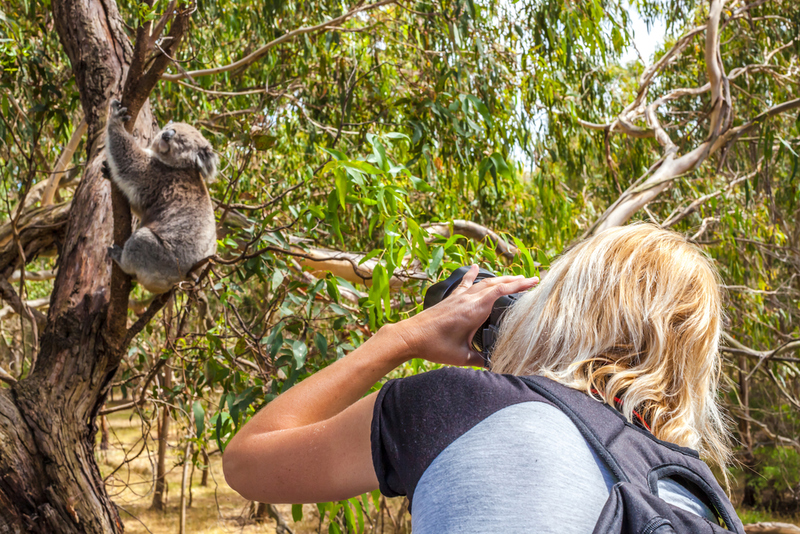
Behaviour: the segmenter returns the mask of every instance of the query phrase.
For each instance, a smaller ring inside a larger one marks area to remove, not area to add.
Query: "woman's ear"
[[[213,182],[216,174],[219,160],[218,157],[211,147],[204,147],[197,152],[196,159],[196,163],[198,170],[205,181],[209,183]]]

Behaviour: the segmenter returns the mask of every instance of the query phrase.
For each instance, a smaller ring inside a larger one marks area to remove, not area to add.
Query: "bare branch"
[[[50,297],[43,297],[45,298],[34,299],[25,301],[26,306],[32,310],[36,310],[48,307],[50,302]],[[18,314],[10,305],[5,305],[0,311],[0,320],[4,320]]]
[[[340,16],[314,26],[299,28],[286,33],[261,47],[247,56],[233,63],[215,68],[192,71],[171,75],[163,75],[162,79],[170,81],[176,81],[186,78],[197,78],[246,68],[260,59],[271,49],[280,44],[305,34],[317,32],[338,25],[359,13],[371,10],[397,2],[397,0],[382,0],[373,4],[361,4]]]
[[[729,191],[739,184],[752,178],[761,172],[763,160],[763,157],[758,163],[756,169],[750,173],[744,175],[733,180],[724,188],[703,196],[695,200],[688,206],[678,213],[673,212],[661,226],[667,227],[673,226],[694,212],[700,206],[709,200]]]
[[[88,125],[84,117],[75,129],[69,141],[62,152],[50,177],[47,182],[42,193],[41,206],[46,206],[52,204],[55,194],[59,187],[60,182],[65,173],[67,166],[71,160],[83,136],[88,129]]]
[[[25,302],[23,302],[9,282],[0,277],[0,297],[9,304],[10,307],[19,315],[28,319],[33,323],[35,320],[35,325],[39,331],[43,331],[47,321],[45,315],[34,308],[32,308]]]
[[[56,270],[42,270],[44,271],[32,272],[25,272],[25,281],[43,281],[47,280],[54,279],[56,275]],[[15,283],[20,281],[21,277],[21,272],[18,270],[14,270],[7,280],[11,283]]]
[[[159,311],[165,306],[172,296],[175,290],[172,290],[165,293],[160,294],[154,298],[147,310],[127,331],[123,342],[120,348],[120,351],[126,349],[135,336],[144,328],[155,315]]]
[[[711,151],[714,152],[736,140],[740,136],[750,130],[757,125],[774,116],[800,107],[800,98],[798,98],[772,107],[764,111],[749,121],[735,128],[732,128],[716,139]]]
[[[168,22],[175,14],[176,0],[171,0],[155,27],[152,31],[149,36],[152,44],[160,37]]]
[[[723,333],[722,336],[729,346],[721,346],[720,351],[736,354],[741,354],[759,359],[758,363],[753,368],[747,378],[749,379],[752,375],[760,366],[762,362],[767,362],[771,360],[778,361],[800,361],[795,358],[780,358],[783,354],[800,349],[800,340],[792,340],[785,343],[771,351],[758,351],[744,345],[735,339],[729,333]]]
[[[585,128],[599,131],[603,131],[608,130],[611,126],[611,124],[599,124],[586,121],[579,118],[575,117],[577,123]]]
[[[11,375],[1,367],[0,368],[0,381],[6,382],[7,383],[12,386],[16,384],[17,380]]]

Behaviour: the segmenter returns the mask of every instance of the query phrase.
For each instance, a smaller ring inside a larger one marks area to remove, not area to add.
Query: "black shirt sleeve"
[[[488,416],[505,407],[522,402],[539,399],[518,377],[460,368],[443,368],[437,370],[387,382],[379,392],[374,408],[371,433],[371,443],[373,463],[382,494],[390,497],[406,495],[411,499],[417,483],[431,462],[451,443]]]

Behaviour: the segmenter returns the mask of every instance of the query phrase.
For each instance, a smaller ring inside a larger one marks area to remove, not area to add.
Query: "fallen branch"
[[[447,238],[454,234],[460,235],[473,240],[482,242],[486,241],[495,248],[497,252],[510,261],[517,254],[518,249],[499,236],[496,232],[486,227],[471,221],[463,220],[458,219],[447,223],[434,223],[423,225],[422,228],[426,229],[428,233],[438,235]]]

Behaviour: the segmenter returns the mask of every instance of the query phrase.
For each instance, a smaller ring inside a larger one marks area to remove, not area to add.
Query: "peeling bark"
[[[126,339],[128,293],[131,282],[111,285],[111,264],[106,250],[115,235],[111,185],[101,175],[104,124],[110,95],[121,95],[133,48],[124,33],[117,8],[113,0],[52,0],[55,27],[72,65],[88,127],[85,173],[71,203],[44,207],[22,216],[18,225],[27,261],[56,244],[59,249],[59,265],[36,366],[25,379],[0,392],[0,531],[42,533],[116,533],[124,530],[116,508],[107,495],[94,455],[97,413],[104,402],[121,357],[122,341]],[[20,263],[0,228],[0,274],[5,279]],[[156,129],[147,101],[138,116],[135,135],[144,140],[151,138]],[[63,234],[54,233],[45,216],[55,225],[66,225]],[[114,300],[125,302],[123,306],[109,309]],[[130,217],[126,204],[118,215]]]

